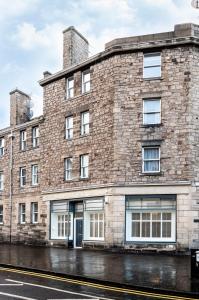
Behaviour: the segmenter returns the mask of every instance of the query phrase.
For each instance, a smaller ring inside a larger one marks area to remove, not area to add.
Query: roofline
[[[125,43],[124,45],[116,45],[109,48],[104,51],[101,52],[81,63],[72,67],[65,69],[62,70],[46,78],[39,80],[39,83],[42,87],[52,82],[62,78],[66,76],[79,70],[81,70],[101,61],[113,56],[128,53],[132,53],[141,51],[143,52],[147,52],[145,51],[151,52],[163,49],[164,48],[170,48],[189,45],[192,46],[199,46],[199,38],[196,38],[192,36],[188,36],[190,37],[181,37],[168,39],[164,40],[156,41],[156,45],[154,41],[153,41],[145,43],[135,44],[129,47],[125,47]]]
[[[22,91],[17,88],[16,88],[9,93],[11,95],[17,92],[29,98],[30,98],[30,95],[29,95]]]

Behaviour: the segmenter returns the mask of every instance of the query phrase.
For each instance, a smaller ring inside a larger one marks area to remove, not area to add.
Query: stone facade
[[[88,58],[88,42],[72,26],[64,32],[64,69],[53,75],[46,71],[40,83],[44,90],[44,109],[42,117],[30,120],[11,121],[10,128],[0,130],[0,138],[5,138],[5,153],[0,159],[0,170],[4,176],[4,187],[0,195],[0,205],[3,205],[3,222],[0,226],[0,236],[2,241],[9,240],[20,242],[74,246],[95,247],[105,248],[116,247],[137,250],[151,249],[178,250],[188,249],[192,244],[199,242],[199,203],[198,199],[199,173],[198,149],[199,145],[199,126],[198,55],[198,26],[193,24],[176,25],[173,32],[118,39],[105,44],[105,51],[94,57]],[[143,78],[143,66],[144,54],[159,53],[161,60],[161,76],[154,78]],[[161,103],[161,121],[156,124],[144,124],[143,104],[146,99],[159,99]],[[145,148],[160,149],[160,171],[143,173],[143,152]],[[25,94],[17,90],[11,94],[11,120],[15,119],[19,115],[12,97]],[[81,134],[83,112],[89,112],[89,133]],[[69,116],[73,118],[73,138],[66,139],[66,121]],[[81,176],[82,166],[82,155],[89,156],[88,176]],[[65,178],[65,163],[66,158],[72,158],[72,178]],[[27,136],[27,144],[26,151],[20,151],[20,132],[25,129]],[[39,184],[32,186],[32,165],[37,165],[39,170]],[[19,179],[19,169],[26,166],[26,186],[21,189]],[[19,203],[26,203],[26,219],[22,225],[19,218]],[[39,147],[33,148],[32,133],[35,126],[39,128]],[[38,203],[38,222],[32,222],[32,205]],[[72,82],[73,95],[68,100],[69,78]],[[27,108],[22,99],[20,111]],[[84,84],[90,87],[83,93]],[[90,74],[85,79],[83,74]],[[139,218],[135,223],[134,217]]]

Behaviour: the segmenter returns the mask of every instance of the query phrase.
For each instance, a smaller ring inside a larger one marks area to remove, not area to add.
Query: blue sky
[[[73,25],[90,41],[90,56],[104,49],[104,44],[114,38],[128,36],[174,30],[173,29],[174,24],[190,22],[199,23],[199,11],[191,7],[191,0],[0,0],[0,108],[0,129],[9,126],[9,92],[16,87],[31,95],[34,103],[33,111],[35,116],[42,114],[42,89],[37,82],[43,77],[43,71],[56,72],[62,68],[62,31],[69,26]]]

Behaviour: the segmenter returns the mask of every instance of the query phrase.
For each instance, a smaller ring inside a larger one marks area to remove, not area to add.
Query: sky
[[[104,50],[104,44],[114,38],[167,31],[172,31],[175,24],[192,22],[193,23],[199,24],[199,10],[195,9],[191,6],[191,0],[0,0],[0,114],[0,129],[9,126],[9,121],[10,91],[17,88],[30,95],[33,101],[33,105],[34,116],[42,115],[42,89],[37,81],[43,78],[43,72],[48,70],[52,73],[56,72],[62,69],[62,42],[63,36],[62,31],[70,26],[74,26],[88,39],[90,46],[90,56]]]

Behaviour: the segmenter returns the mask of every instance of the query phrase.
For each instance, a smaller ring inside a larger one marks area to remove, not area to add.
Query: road
[[[14,299],[35,300],[58,300],[71,299],[114,300],[153,300],[157,299],[182,300],[197,299],[195,298],[190,298],[175,296],[152,294],[135,290],[131,290],[86,282],[82,282],[75,280],[52,275],[48,275],[44,273],[39,273],[8,268],[4,268],[0,267],[0,300]]]

